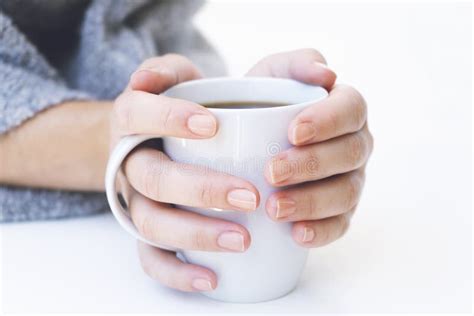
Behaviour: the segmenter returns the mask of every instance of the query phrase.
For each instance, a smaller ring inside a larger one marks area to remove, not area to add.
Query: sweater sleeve
[[[12,20],[8,14],[0,10],[0,134],[5,133],[33,117],[39,112],[68,100],[97,98],[106,99],[114,98],[123,88],[129,75],[144,58],[171,52],[184,54],[197,64],[208,75],[222,75],[224,71],[224,64],[209,44],[193,26],[190,18],[199,7],[202,1],[198,0],[194,1],[179,0],[173,1],[126,1],[99,0],[91,1],[84,15],[77,46],[71,56],[70,62],[61,66],[53,60],[49,61],[33,43]],[[31,220],[52,219],[92,214],[108,210],[108,205],[104,193],[62,191],[8,186],[0,186],[0,222]],[[20,5],[28,5],[27,1]]]
[[[0,186],[0,223],[5,222],[11,222],[37,220],[45,220],[66,218],[78,216],[84,216],[104,212],[109,209],[104,193],[90,192],[78,192],[42,189],[27,189],[18,187],[4,186]]]
[[[19,30],[14,25],[8,17],[0,11],[0,134],[7,132],[44,109],[67,100],[90,98],[87,94],[67,87],[56,71]],[[60,218],[97,213],[108,209],[107,203],[103,193],[91,193],[50,190],[43,190],[5,186],[0,186],[0,222],[49,219]]]
[[[20,124],[40,111],[52,106],[68,100],[79,99],[88,99],[89,97],[86,93],[68,88],[57,72],[18,29],[14,25],[9,17],[0,11],[0,134],[4,133]]]
[[[154,13],[154,30],[153,35],[161,54],[170,53],[176,53],[184,55],[197,65],[206,77],[226,76],[227,71],[225,63],[222,57],[194,24],[192,18],[202,5],[203,1],[196,0],[194,1],[177,1],[165,1],[160,4],[160,10]]]

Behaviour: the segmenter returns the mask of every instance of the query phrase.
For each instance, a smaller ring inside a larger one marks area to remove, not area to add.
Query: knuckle
[[[144,238],[156,241],[156,236],[155,231],[156,233],[154,219],[148,216],[146,216],[141,219],[140,219],[138,223],[137,228],[140,233]]]
[[[349,136],[346,141],[346,148],[348,163],[351,167],[358,167],[364,159],[366,152],[366,144],[365,140],[359,132]]]
[[[165,271],[158,270],[156,279],[162,284],[168,287],[173,288],[180,290],[184,290],[184,288],[181,288],[179,283],[177,283],[175,279],[176,277],[175,275],[170,273],[166,273]]]
[[[348,231],[350,222],[347,216],[343,215],[337,217],[338,221],[339,233],[339,237],[342,236]]]
[[[198,198],[201,203],[202,203],[203,207],[210,207],[215,206],[214,203],[215,198],[214,197],[214,185],[212,181],[208,181],[206,180],[199,186],[198,191]]]
[[[159,200],[160,196],[160,190],[162,183],[162,173],[160,172],[161,168],[160,167],[160,163],[152,160],[153,159],[147,159],[144,164],[144,167],[142,173],[142,180],[141,180],[143,188],[143,193],[145,196]]]
[[[330,134],[335,135],[336,135],[339,133],[341,124],[339,115],[335,112],[337,111],[328,111],[327,116],[327,128]]]
[[[364,99],[358,90],[353,87],[349,85],[341,85],[340,87],[343,89],[344,93],[344,94],[351,103],[352,104],[361,103],[365,103],[365,101]]]
[[[197,250],[207,250],[209,249],[211,244],[209,239],[205,231],[201,230],[197,230],[197,231],[192,234],[191,233],[190,244],[191,248]]]
[[[114,108],[113,111],[118,127],[122,130],[128,131],[131,130],[132,122],[133,118],[132,117],[132,110],[125,94],[120,94],[117,98],[114,104]]]
[[[173,108],[171,106],[163,105],[163,111],[161,112],[160,119],[160,124],[164,130],[165,130],[172,127],[173,126],[174,118]]]
[[[352,87],[348,86],[346,90],[346,96],[352,110],[352,116],[355,124],[357,128],[361,128],[364,124],[366,120],[367,116],[367,106],[365,100],[359,91]]]
[[[324,245],[330,242],[330,232],[328,228],[327,227],[317,231],[317,244],[320,245]]]
[[[369,149],[369,153],[372,153],[374,146],[374,138],[371,132],[367,130],[367,140]]]
[[[163,273],[158,262],[150,257],[149,250],[145,249],[147,247],[151,247],[149,246],[142,245],[138,247],[138,250],[140,265],[145,274],[149,276],[151,278],[155,280],[162,281],[160,280],[162,277]]]
[[[156,273],[155,273],[153,264],[144,260],[141,260],[141,265],[143,272],[153,279],[156,279]]]
[[[345,211],[352,209],[357,203],[358,201],[361,189],[361,181],[359,177],[354,174],[352,174],[347,177],[347,183],[345,203]]]
[[[166,286],[171,287],[173,284],[173,276],[170,274],[161,269],[160,265],[155,262],[148,260],[148,262],[144,262],[142,259],[141,264],[142,270],[152,279],[157,281]]]
[[[318,219],[318,215],[319,211],[318,209],[319,205],[318,199],[312,194],[308,194],[307,199],[308,212],[310,216],[310,218],[314,219]]]

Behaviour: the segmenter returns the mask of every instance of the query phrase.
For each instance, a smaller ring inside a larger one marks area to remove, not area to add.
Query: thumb
[[[336,73],[327,67],[325,58],[315,49],[301,49],[298,50],[280,53],[268,56],[256,64],[247,74],[247,76],[266,76],[292,79],[310,84],[319,85],[329,90],[334,85],[336,78]]]
[[[182,82],[201,78],[202,75],[198,68],[187,58],[183,56],[175,54],[167,54],[162,56],[152,58],[145,60],[131,76],[127,89],[128,90],[136,90],[158,94],[166,90],[172,86]]]

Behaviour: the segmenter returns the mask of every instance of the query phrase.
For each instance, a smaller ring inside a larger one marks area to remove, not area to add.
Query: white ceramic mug
[[[217,274],[218,282],[217,289],[203,294],[218,300],[234,302],[258,302],[278,298],[290,292],[296,285],[307,258],[307,249],[296,244],[290,235],[291,223],[275,223],[267,215],[265,209],[265,201],[276,189],[268,184],[264,178],[263,169],[264,165],[274,154],[292,147],[288,141],[288,127],[290,122],[302,109],[326,97],[328,93],[323,88],[304,84],[286,79],[248,77],[246,78],[218,78],[190,81],[175,86],[164,93],[168,96],[193,101],[200,104],[238,102],[253,102],[284,103],[289,105],[259,108],[209,108],[218,120],[218,131],[214,138],[197,140],[163,137],[164,150],[169,157],[177,162],[205,165],[243,178],[254,184],[260,193],[260,205],[256,211],[248,212],[225,210],[210,210],[187,207],[180,207],[191,211],[236,222],[246,227],[251,235],[251,245],[245,253],[232,253],[193,251],[175,249],[183,260],[210,268]],[[143,238],[134,226],[127,211],[120,205],[115,185],[118,170],[127,154],[143,141],[157,137],[152,135],[125,136],[115,148],[110,157],[106,175],[106,192],[113,213],[121,225],[136,238],[154,246],[169,249]]]

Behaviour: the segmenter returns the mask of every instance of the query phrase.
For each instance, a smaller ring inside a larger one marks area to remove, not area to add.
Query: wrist
[[[44,111],[5,134],[0,136],[0,160],[1,166],[0,183],[12,185],[58,189],[83,190],[104,190],[104,182],[105,168],[108,157],[109,131],[109,118],[112,107],[112,102],[104,101],[73,101],[59,104]]]

